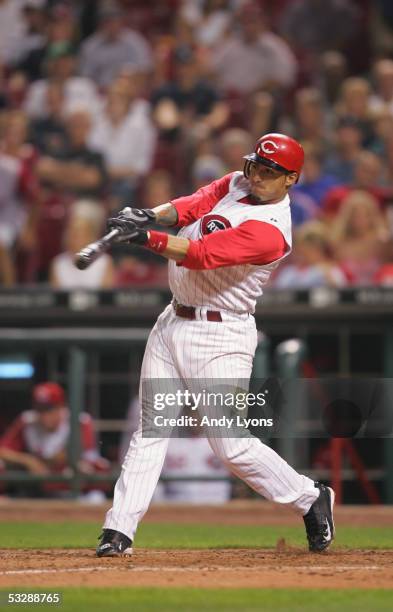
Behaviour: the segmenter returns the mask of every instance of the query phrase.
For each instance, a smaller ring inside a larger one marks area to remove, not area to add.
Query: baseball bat
[[[89,244],[76,254],[74,258],[74,265],[81,270],[85,270],[105,252],[109,249],[116,239],[121,233],[119,229],[114,229],[100,239],[94,242]]]

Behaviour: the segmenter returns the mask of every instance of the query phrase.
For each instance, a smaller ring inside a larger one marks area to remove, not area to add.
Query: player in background
[[[34,475],[51,476],[67,474],[70,470],[68,449],[70,434],[70,413],[63,388],[55,382],[47,381],[34,386],[32,390],[32,402],[31,409],[22,411],[9,426],[0,438],[0,458],[7,466],[25,470]],[[104,472],[110,472],[110,463],[100,455],[97,447],[93,421],[88,413],[82,412],[79,417],[80,426],[81,454],[78,465],[80,471],[85,474]],[[33,490],[37,495],[54,496],[69,490],[69,484],[60,482],[43,480],[35,485]],[[90,492],[95,489],[88,485],[84,490]]]
[[[271,273],[290,252],[292,243],[289,189],[298,181],[304,161],[304,151],[298,142],[282,134],[266,134],[257,141],[255,151],[245,157],[244,169],[227,175],[200,189],[192,195],[178,198],[148,211],[127,207],[108,223],[109,228],[121,230],[123,241],[141,245],[169,259],[169,283],[174,298],[158,319],[148,339],[141,372],[141,381],[159,378],[186,380],[197,379],[250,378],[257,339],[254,314],[256,301],[261,295]],[[334,536],[333,508],[334,496],[332,489],[299,474],[272,449],[252,435],[238,438],[208,437],[214,452],[234,474],[267,499],[290,506],[303,517],[310,551],[321,552],[329,546]],[[114,493],[113,506],[107,513],[100,542],[96,551],[97,556],[118,556],[132,553],[132,542],[139,522],[147,510],[162,469],[169,441],[166,437],[144,438],[141,424],[130,443]],[[145,229],[152,223],[181,228],[177,236]],[[142,404],[142,412],[152,410],[151,405]]]

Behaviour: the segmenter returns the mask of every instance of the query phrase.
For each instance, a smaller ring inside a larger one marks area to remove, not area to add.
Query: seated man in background
[[[7,467],[21,468],[35,475],[65,475],[70,473],[70,467],[68,463],[68,448],[70,433],[70,413],[66,403],[64,391],[62,387],[56,383],[50,382],[45,382],[34,386],[32,396],[32,409],[20,413],[0,439],[0,459],[6,462]],[[108,471],[110,466],[109,462],[100,456],[96,444],[93,422],[89,414],[83,411],[80,415],[80,429],[81,453],[78,468],[83,474],[90,474],[99,471]],[[39,491],[44,494],[67,490],[69,485],[61,483],[43,481]]]
[[[55,154],[40,156],[34,168],[37,185],[37,194],[34,204],[30,208],[25,230],[34,235],[35,249],[33,255],[30,251],[25,258],[25,265],[31,264],[31,259],[35,257],[34,268],[28,282],[47,282],[51,260],[62,251],[64,231],[69,208],[74,201],[81,198],[100,200],[103,194],[106,177],[105,163],[101,154],[89,148],[87,141],[91,126],[90,114],[82,108],[67,115],[65,124],[67,144],[63,148],[59,147]]]

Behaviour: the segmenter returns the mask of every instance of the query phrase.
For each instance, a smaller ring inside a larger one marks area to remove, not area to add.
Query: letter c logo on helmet
[[[265,140],[259,144],[259,148],[263,153],[270,154],[274,154],[275,151],[279,148],[277,144],[272,140]]]

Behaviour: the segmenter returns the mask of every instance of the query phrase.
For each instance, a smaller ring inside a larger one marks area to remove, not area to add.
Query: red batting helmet
[[[304,161],[304,150],[300,143],[292,138],[282,134],[276,133],[270,133],[264,135],[257,141],[254,152],[244,157],[246,160],[244,167],[244,174],[247,179],[249,175],[250,164],[253,162],[259,163],[286,173],[296,172],[300,176]]]
[[[34,408],[40,410],[57,406],[61,406],[64,405],[65,399],[64,391],[62,387],[56,383],[52,382],[44,382],[34,386],[32,396],[33,394],[33,404]]]

